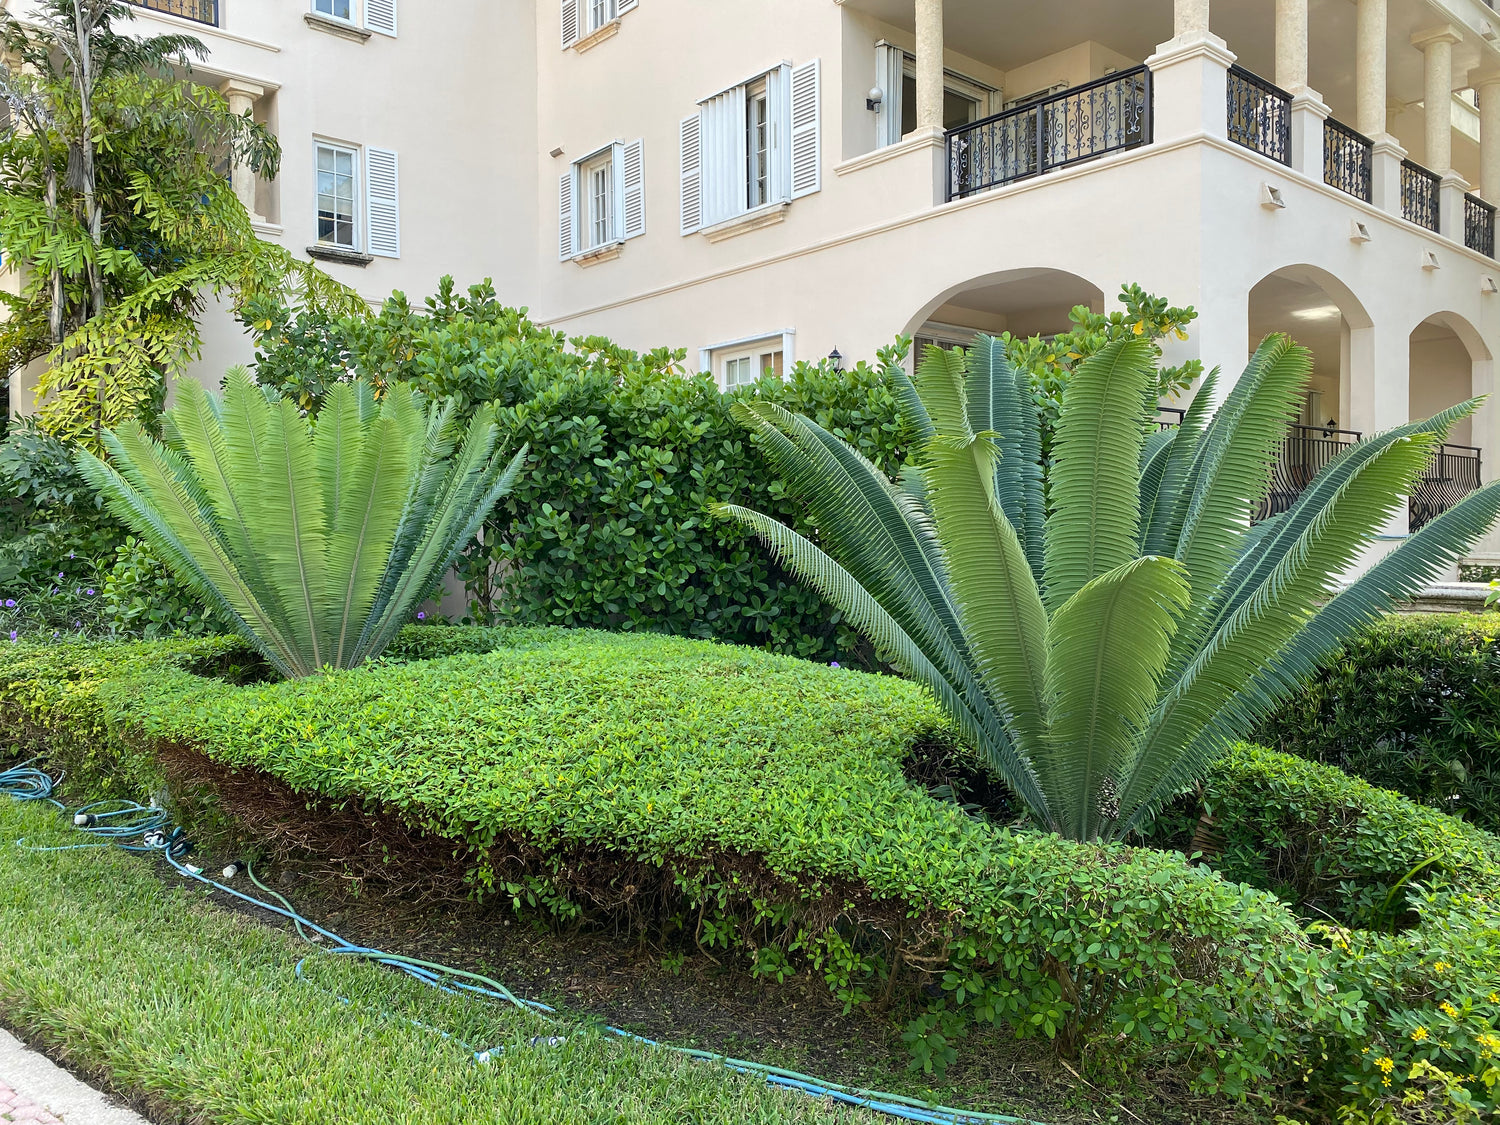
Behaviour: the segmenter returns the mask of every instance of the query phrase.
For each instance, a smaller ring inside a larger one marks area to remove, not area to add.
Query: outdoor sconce
[[[878,86],[874,86],[868,91],[866,101],[867,110],[872,111],[878,111],[882,105],[884,94],[883,90]]]
[[[836,373],[842,372],[843,357],[836,346],[828,357],[833,366],[833,371]]]

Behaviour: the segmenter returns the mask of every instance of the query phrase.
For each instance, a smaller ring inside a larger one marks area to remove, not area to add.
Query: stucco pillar
[[[1402,215],[1401,188],[1401,166],[1408,153],[1390,134],[1376,134],[1372,149],[1372,205],[1396,216]]]
[[[1366,436],[1401,425],[1409,420],[1410,339],[1408,331],[1393,323],[1377,319],[1373,326],[1353,328],[1350,333],[1350,420],[1344,423]],[[1404,504],[1381,534],[1400,537],[1407,533],[1410,518]]]
[[[1209,33],[1210,0],[1174,0],[1174,38],[1185,39]]]
[[[1428,169],[1441,175],[1452,170],[1452,131],[1453,45],[1462,41],[1461,33],[1449,25],[1442,25],[1414,34],[1410,42],[1424,53],[1424,96],[1425,142],[1424,164]]]
[[[1357,0],[1356,47],[1357,130],[1374,139],[1386,132],[1387,0]]]
[[[1487,70],[1471,78],[1479,99],[1481,160],[1481,176],[1480,193],[1485,200],[1493,204],[1500,200],[1500,70]]]
[[[1308,85],[1308,0],[1276,0],[1275,13],[1275,83],[1283,89],[1295,95]]]
[[[1324,177],[1324,157],[1325,121],[1331,114],[1331,108],[1323,102],[1319,94],[1305,86],[1293,96],[1291,103],[1291,160],[1293,168],[1319,181]]]
[[[262,86],[231,79],[218,88],[226,98],[231,112],[238,117],[253,112],[254,104],[266,93]],[[231,167],[231,182],[235,193],[253,220],[264,221],[256,209],[256,172],[242,161],[236,160]]]
[[[1227,136],[1227,74],[1236,59],[1223,40],[1203,29],[1183,34],[1179,19],[1177,37],[1159,46],[1156,53],[1145,61],[1152,74],[1153,140],[1160,142],[1201,135],[1223,138]],[[1206,24],[1207,6],[1204,2],[1202,12]],[[1179,0],[1179,17],[1183,5]]]
[[[944,33],[943,0],[915,0],[916,59],[915,68],[917,111],[917,129],[942,131],[944,124]]]

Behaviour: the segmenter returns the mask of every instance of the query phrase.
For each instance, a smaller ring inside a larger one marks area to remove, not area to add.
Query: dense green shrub
[[[475,886],[570,914],[583,908],[571,875],[591,849],[629,871],[656,871],[672,905],[659,920],[661,938],[733,950],[759,974],[816,973],[849,1005],[889,992],[916,1009],[908,1034],[918,1061],[941,1067],[968,1026],[994,1023],[1022,1035],[1055,1036],[1073,1051],[1108,1037],[1113,1054],[1192,1057],[1205,1082],[1245,1092],[1344,1027],[1362,1029],[1356,998],[1337,994],[1320,952],[1275,899],[1158,850],[1073,845],[1050,835],[997,830],[915,790],[901,775],[902,756],[940,717],[917,686],[737,648],[670,638],[528,631],[482,637],[501,650],[336,673],[317,681],[237,686],[188,671],[225,652],[208,641],[98,650],[82,647],[0,654],[0,701],[39,728],[76,724],[121,750],[185,742],[224,766],[263,770],[311,798],[387,812],[462,845]],[[462,630],[418,630],[420,645],[463,648]],[[539,852],[523,876],[505,863],[520,847]],[[128,678],[99,683],[106,666],[123,668]],[[919,985],[936,982],[943,998],[927,999]]]
[[[1366,1006],[1367,1035],[1325,1044],[1336,1080],[1319,1077],[1329,1099],[1339,1093],[1337,1078],[1359,1103],[1378,1100],[1427,1064],[1463,1079],[1458,1097],[1471,1090],[1481,1106],[1493,1103],[1500,1075],[1500,842],[1486,832],[1329,767],[1248,744],[1237,748],[1214,766],[1198,792],[1167,808],[1153,828],[1157,844],[1207,852],[1205,859],[1227,877],[1274,891],[1297,906],[1331,950],[1330,978],[1361,995]]]
[[[1500,830],[1500,644],[1500,615],[1404,615],[1386,618],[1352,639],[1260,728],[1255,738],[1266,745],[1328,764],[1494,830]]]
[[[104,619],[109,628],[120,635],[154,639],[175,636],[210,636],[229,632],[230,623],[204,606],[200,597],[174,576],[145,543],[131,536],[115,550],[113,563],[103,577]]]
[[[316,412],[333,382],[357,378],[383,385],[402,380],[432,395],[453,396],[465,412],[489,401],[498,405],[501,424],[533,447],[531,459],[512,496],[500,506],[460,565],[475,621],[663,632],[762,646],[815,659],[873,664],[873,653],[813,591],[789,578],[740,527],[708,516],[711,504],[733,500],[796,522],[802,514],[782,490],[759,451],[728,414],[734,398],[763,397],[815,418],[894,475],[910,439],[879,373],[863,362],[841,373],[826,362],[795,365],[785,382],[769,379],[731,396],[720,393],[710,376],[686,376],[680,352],[634,353],[598,338],[573,338],[536,326],[519,310],[500,305],[487,282],[460,294],[447,277],[421,308],[395,293],[377,316],[342,318],[259,305],[246,317],[258,340],[256,377]]]

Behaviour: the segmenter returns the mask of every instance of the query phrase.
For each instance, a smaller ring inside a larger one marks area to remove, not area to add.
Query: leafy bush
[[[510,489],[527,449],[505,463],[491,409],[483,406],[462,426],[451,403],[428,405],[405,383],[388,386],[378,405],[369,383],[336,386],[315,426],[273,390],[256,387],[242,367],[229,372],[222,401],[188,382],[167,419],[170,447],[153,441],[135,424],[104,432],[111,464],[80,450],[79,465],[117,513],[284,675],[296,678],[356,665],[380,653],[436,587],[499,497]]]
[[[47,651],[24,647],[0,655],[0,700],[40,731],[59,726],[90,731],[68,745],[109,743],[123,757],[184,742],[222,768],[265,772],[324,805],[386,810],[439,837],[439,850],[465,859],[475,888],[577,917],[603,885],[640,915],[654,907],[659,938],[737,951],[755,972],[816,973],[849,1006],[891,994],[914,1012],[908,1036],[918,1063],[941,1069],[967,1027],[994,1023],[1024,1036],[1053,1036],[1072,1052],[1107,1037],[1124,1056],[1194,1056],[1204,1082],[1241,1092],[1283,1068],[1321,1036],[1362,1026],[1357,1006],[1325,980],[1325,959],[1274,899],[1161,851],[1070,844],[1050,835],[996,830],[913,788],[901,776],[902,757],[940,718],[918,686],[740,649],[669,638],[526,631],[482,637],[500,650],[337,673],[318,681],[236,686],[190,673],[224,651],[220,641]],[[622,877],[579,890],[577,874],[604,862],[627,874],[642,898],[625,896]],[[420,643],[463,647],[463,629],[406,632]]]
[[[1396,1091],[1429,1095],[1494,1108],[1500,1081],[1500,841],[1486,832],[1328,767],[1259,747],[1239,746],[1212,768],[1198,793],[1168,808],[1154,825],[1153,838],[1159,844],[1208,853],[1206,859],[1226,876],[1277,892],[1303,912],[1330,950],[1329,974],[1342,990],[1358,991],[1366,1007],[1367,1032],[1324,1044],[1332,1065],[1316,1079],[1325,1100],[1354,1094],[1353,1105],[1378,1105]],[[1432,1087],[1431,1066],[1454,1078],[1453,1089]]]
[[[113,564],[104,575],[102,587],[104,618],[109,628],[120,635],[154,639],[173,636],[205,636],[221,634],[232,630],[232,623],[204,606],[201,597],[176,577],[141,540],[131,535],[116,551]]]
[[[770,379],[726,397],[708,376],[686,377],[680,352],[633,353],[597,338],[566,338],[499,304],[488,282],[460,294],[448,277],[419,309],[398,292],[376,316],[340,318],[260,304],[245,317],[258,339],[256,377],[316,413],[332,385],[355,378],[381,385],[403,380],[429,394],[454,396],[462,413],[488,401],[498,404],[500,423],[532,446],[532,457],[512,496],[502,503],[458,568],[469,589],[472,619],[481,623],[531,624],[662,632],[737,642],[805,656],[874,666],[868,646],[811,590],[791,579],[738,527],[706,517],[708,505],[721,501],[748,502],[794,523],[801,517],[756,447],[728,415],[734,398],[759,397],[816,418],[893,475],[901,467],[909,437],[884,379],[866,363],[838,373],[826,362],[796,364],[785,382]]]
[[[1260,727],[1255,737],[1266,745],[1328,764],[1436,808],[1462,816],[1490,830],[1500,830],[1500,644],[1500,616],[1456,614],[1388,617],[1353,637]]]
[[[931,350],[913,381],[894,363],[885,374],[920,431],[913,464],[899,486],[816,422],[765,401],[745,402],[736,410],[816,526],[824,547],[763,512],[732,504],[718,509],[758,533],[792,572],[821,592],[899,669],[931,690],[970,746],[1009,784],[1038,825],[1079,841],[1124,839],[1268,711],[1345,635],[1436,575],[1482,535],[1500,512],[1500,485],[1481,489],[1413,536],[1349,588],[1318,606],[1407,494],[1454,422],[1475,410],[1475,401],[1370,438],[1329,463],[1283,517],[1255,526],[1249,519],[1268,489],[1274,457],[1311,370],[1311,355],[1284,336],[1268,337],[1219,406],[1209,377],[1179,428],[1154,433],[1156,373],[1150,348],[1138,340],[1111,343],[1073,371],[1049,453],[1042,454],[1040,417],[999,340],[981,334],[967,352]]]

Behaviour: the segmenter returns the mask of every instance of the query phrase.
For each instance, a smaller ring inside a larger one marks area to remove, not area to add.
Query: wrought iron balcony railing
[[[946,137],[949,173],[948,199],[956,199],[1059,168],[1150,143],[1152,131],[1151,73],[1143,66],[1106,77],[949,131]]]
[[[1280,456],[1273,467],[1270,491],[1253,518],[1263,520],[1288,511],[1317,474],[1342,451],[1361,440],[1362,433],[1329,427],[1315,427],[1292,425],[1284,441]]]
[[[1438,232],[1440,227],[1440,177],[1424,167],[1409,160],[1403,160],[1401,167],[1401,201],[1403,218],[1434,232]]]
[[[1494,259],[1495,253],[1496,207],[1472,194],[1465,194],[1465,244],[1467,248]]]
[[[1409,503],[1409,527],[1414,532],[1451,508],[1482,485],[1481,451],[1478,447],[1443,445],[1424,475],[1418,482]]]
[[[1324,144],[1324,182],[1366,202],[1372,202],[1373,170],[1373,144],[1368,138],[1330,117],[1325,121]]]
[[[1227,78],[1227,122],[1229,139],[1243,146],[1287,165],[1291,164],[1291,95],[1249,71],[1232,65]]]
[[[219,0],[126,0],[128,2],[144,8],[173,15],[196,22],[218,27],[219,23]]]

